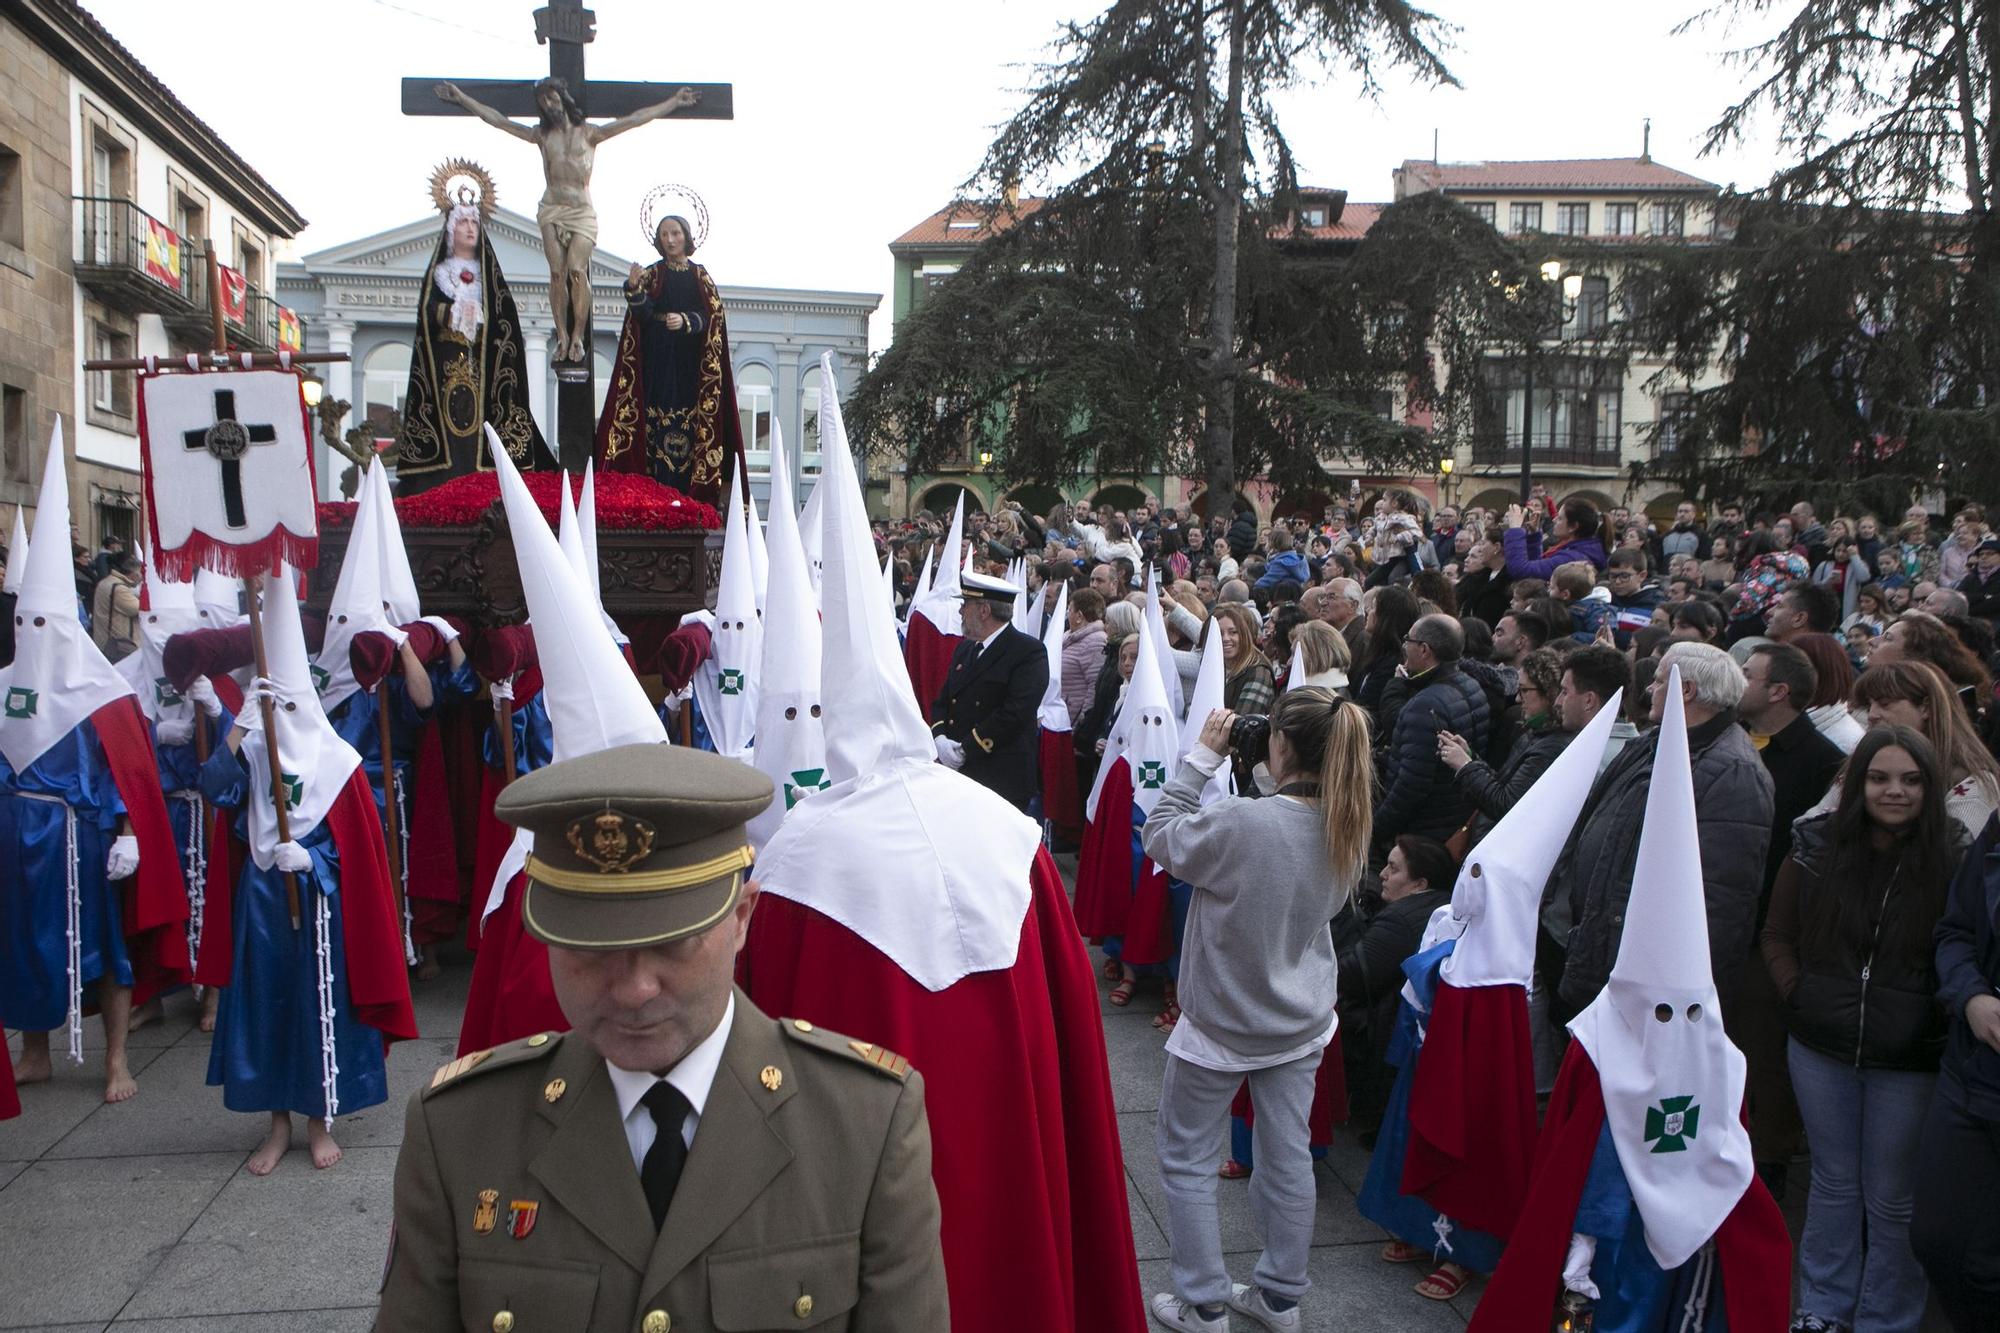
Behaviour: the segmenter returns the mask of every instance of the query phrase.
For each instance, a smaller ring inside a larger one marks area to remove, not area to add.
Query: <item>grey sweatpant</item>
[[[1232,1282],[1224,1265],[1216,1197],[1219,1167],[1227,1144],[1229,1107],[1246,1074],[1212,1071],[1168,1055],[1157,1120],[1157,1142],[1162,1182],[1167,1197],[1172,1282],[1179,1297],[1200,1306],[1227,1301]],[[1307,1270],[1315,1213],[1316,1187],[1310,1154],[1308,1121],[1321,1051],[1289,1063],[1247,1073],[1256,1110],[1253,1135],[1255,1169],[1248,1183],[1253,1216],[1264,1246],[1253,1275],[1256,1285],[1277,1296],[1297,1299],[1310,1287]]]

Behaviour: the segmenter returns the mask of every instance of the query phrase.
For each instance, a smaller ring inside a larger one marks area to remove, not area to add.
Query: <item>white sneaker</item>
[[[1227,1310],[1213,1319],[1205,1318],[1196,1306],[1171,1293],[1161,1293],[1151,1297],[1150,1308],[1153,1318],[1164,1327],[1184,1333],[1230,1333],[1230,1322]]]
[[[1282,1333],[1302,1328],[1300,1307],[1296,1305],[1282,1313],[1269,1309],[1262,1288],[1236,1283],[1232,1287],[1228,1305],[1230,1309],[1253,1320],[1267,1330]]]

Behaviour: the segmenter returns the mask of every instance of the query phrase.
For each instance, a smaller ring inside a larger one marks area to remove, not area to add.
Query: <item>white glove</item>
[[[512,678],[504,680],[496,680],[489,683],[489,692],[496,706],[502,701],[512,702],[515,697],[512,688]]]
[[[275,844],[273,862],[276,869],[285,872],[298,873],[311,869],[311,856],[297,841],[284,841]]]
[[[107,860],[107,876],[113,880],[121,880],[129,877],[135,873],[140,863],[139,847],[135,835],[123,835],[114,839],[108,851]]]
[[[954,770],[961,769],[965,758],[964,745],[939,734],[934,740],[936,755],[939,762]]]
[[[428,624],[437,630],[444,642],[448,644],[459,638],[459,633],[444,617],[427,615],[420,618],[422,623]]]
[[[1600,1291],[1589,1275],[1594,1261],[1596,1238],[1580,1233],[1573,1233],[1563,1269],[1563,1281],[1566,1290],[1575,1292],[1593,1301],[1599,1299]]]
[[[191,741],[193,733],[193,724],[191,720],[160,720],[156,725],[156,742],[162,746],[174,746],[185,745]]]
[[[205,676],[197,676],[185,693],[186,697],[200,708],[205,715],[211,718],[219,718],[224,710],[210,679]]]

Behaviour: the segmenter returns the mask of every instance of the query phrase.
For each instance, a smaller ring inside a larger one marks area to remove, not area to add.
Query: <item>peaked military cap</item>
[[[736,904],[752,855],[744,825],[774,798],[771,781],[755,769],[731,759],[684,747],[648,743],[620,746],[546,766],[511,783],[495,802],[495,816],[532,834],[522,921],[529,933],[552,946],[583,950],[640,949],[704,931],[721,921]]]

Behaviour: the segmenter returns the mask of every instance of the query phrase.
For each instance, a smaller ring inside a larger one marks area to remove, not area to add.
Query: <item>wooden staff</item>
[[[501,785],[503,789],[513,781],[517,762],[512,727],[513,714],[511,698],[495,698],[496,720],[503,763]]]
[[[392,747],[391,698],[389,681],[386,675],[376,686],[378,734],[382,760],[383,788],[390,873],[396,920],[400,923],[405,920],[402,849],[400,845],[401,819],[396,798],[394,756]],[[396,665],[401,665],[399,653]]]
[[[291,841],[287,794],[275,725],[275,709],[267,694],[259,698],[279,842]],[[244,578],[249,625],[251,632],[255,670],[259,678],[267,678],[269,672],[259,599],[263,580],[261,575],[249,575]],[[298,885],[295,874],[284,870],[283,874],[291,925],[296,932],[301,923]]]

